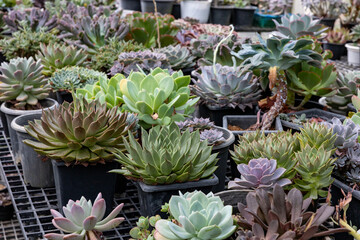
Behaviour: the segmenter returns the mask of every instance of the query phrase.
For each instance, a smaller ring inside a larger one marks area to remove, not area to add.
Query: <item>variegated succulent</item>
[[[54,226],[66,234],[49,233],[44,235],[45,238],[50,240],[69,239],[83,240],[92,239],[101,239],[103,231],[107,231],[116,227],[124,221],[124,217],[117,217],[125,204],[118,205],[105,219],[104,217],[106,209],[106,205],[101,193],[100,192],[92,205],[91,199],[87,201],[83,196],[80,200],[74,201],[70,199],[67,205],[63,207],[64,216],[56,210],[51,209],[51,213],[54,218],[52,222]]]
[[[248,72],[239,67],[237,68],[225,66],[216,63],[215,68],[208,66],[200,67],[198,70],[193,72],[193,75],[197,80],[191,88],[194,93],[201,98],[201,101],[210,106],[227,107],[231,107],[233,108],[238,107],[243,110],[247,107],[252,108],[255,103],[261,98],[261,91],[259,83],[256,78],[253,78],[252,72]]]
[[[172,69],[175,70],[180,70],[193,67],[196,64],[194,55],[193,57],[187,47],[183,47],[180,45],[173,46],[171,45],[163,48],[157,49],[156,48],[156,52],[157,52],[165,54]]]
[[[88,56],[84,50],[80,50],[73,46],[67,46],[63,44],[51,44],[47,45],[43,44],[40,44],[40,50],[37,56],[36,54],[36,59],[41,59],[41,62],[44,67],[42,72],[46,76],[50,76],[57,70],[65,67],[76,66],[81,67],[86,66],[86,61]]]

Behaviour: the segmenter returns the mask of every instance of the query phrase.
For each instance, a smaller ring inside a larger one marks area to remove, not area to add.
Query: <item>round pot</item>
[[[157,11],[162,14],[171,14],[173,9],[173,5],[175,0],[156,0],[157,7]],[[141,10],[143,13],[146,12],[155,12],[155,8],[154,5],[153,0],[141,0]]]
[[[232,16],[233,10],[233,6],[212,6],[211,8],[210,21],[211,23],[216,24],[225,25],[229,25]]]
[[[235,26],[249,27],[252,26],[254,17],[255,10],[258,8],[254,7],[248,7],[246,8],[234,8],[234,15],[233,17]]]
[[[119,3],[120,3],[120,7],[123,9],[137,11],[141,11],[141,9],[140,0],[120,0]]]
[[[59,104],[61,104],[65,101],[69,102],[69,103],[73,102],[73,97],[71,92],[65,91],[57,91],[56,94],[56,99]]]
[[[5,114],[7,121],[12,148],[16,163],[17,162],[21,160],[19,156],[17,156],[18,154],[19,149],[19,145],[16,132],[11,128],[11,124],[12,120],[18,116],[28,114],[42,113],[42,111],[49,108],[53,108],[59,104],[54,100],[49,98],[45,98],[47,99],[41,100],[39,101],[43,109],[31,110],[18,110],[10,108],[8,102],[4,102],[1,106],[0,110]]]
[[[348,63],[349,65],[358,66],[360,66],[360,46],[356,44],[350,43],[346,44],[345,45],[346,49],[347,47]]]
[[[242,203],[242,204],[246,205],[246,197],[249,192],[251,192],[251,190],[245,189],[241,190],[228,190],[217,193],[215,195],[220,197],[221,199],[224,203],[224,205],[229,205],[233,206],[233,214],[238,213],[238,203]]]
[[[19,147],[18,156],[20,157],[23,171],[24,181],[29,184],[33,187],[43,188],[50,187],[54,187],[54,179],[51,161],[46,161],[46,158],[41,156],[35,152],[33,148],[25,144],[23,141],[29,139],[27,140],[38,141],[28,134],[23,126],[28,125],[28,121],[33,121],[36,119],[41,119],[42,113],[36,113],[34,114],[28,114],[19,116],[14,119],[11,123],[11,128],[16,132],[18,140]]]
[[[346,55],[346,51],[345,44],[325,43],[327,42],[323,43],[324,50],[330,50],[333,54],[333,58],[332,56],[331,60],[340,60],[342,56]]]
[[[175,19],[180,19],[181,17],[181,10],[180,3],[174,3],[173,5],[173,9],[171,14],[173,15]]]
[[[210,9],[212,0],[202,1],[188,0],[184,0],[180,2],[181,6],[181,18],[185,18],[187,17],[199,20],[200,23],[207,23],[209,18],[210,13]]]

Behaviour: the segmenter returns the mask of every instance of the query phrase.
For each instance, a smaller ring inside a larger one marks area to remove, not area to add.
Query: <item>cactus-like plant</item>
[[[178,196],[172,196],[169,203],[170,214],[176,221],[175,223],[169,220],[161,220],[157,221],[155,226],[156,230],[154,236],[156,240],[167,239],[189,239],[208,240],[206,239],[219,240],[226,239],[232,235],[236,229],[232,217],[232,206],[229,205],[225,206],[220,198],[212,193],[206,195],[200,191],[194,191],[185,193]]]
[[[137,113],[140,123],[143,127],[148,128],[153,125],[167,125],[174,121],[181,121],[185,120],[185,116],[187,116],[193,112],[195,103],[200,99],[198,98],[193,98],[190,94],[189,84],[190,80],[190,76],[183,76],[182,71],[175,72],[171,75],[165,70],[157,68],[147,75],[139,72],[132,72],[127,79],[120,80],[120,89],[123,95],[123,99],[125,104],[124,108],[130,112]]]
[[[336,90],[336,94],[325,99],[326,103],[327,106],[331,109],[335,111],[338,111],[346,113],[348,110],[348,104],[351,103],[351,98],[352,96],[357,94],[358,88],[360,84],[360,71],[348,71],[344,72],[338,72],[338,77],[335,83],[334,82],[334,87]]]
[[[280,22],[273,20],[276,26],[277,32],[275,32],[278,37],[284,38],[297,39],[302,36],[307,35],[315,36],[317,37],[326,31],[328,29],[323,27],[320,23],[320,19],[313,20],[312,16],[308,15],[294,14],[290,15],[286,14],[282,16]]]
[[[286,178],[282,178],[282,175],[285,173],[286,169],[282,168],[277,168],[277,164],[276,160],[272,159],[262,158],[254,159],[250,160],[248,164],[241,164],[237,166],[237,168],[241,175],[241,179],[237,178],[233,181],[229,181],[228,188],[231,189],[253,189],[262,188],[269,189],[273,188],[275,184],[282,186],[286,185],[291,184],[290,180]]]
[[[296,164],[296,161],[294,161],[294,153],[300,149],[299,142],[297,138],[297,134],[292,134],[288,131],[286,132],[272,133],[267,136],[259,131],[256,132],[246,133],[242,136],[239,136],[239,144],[234,147],[234,151],[230,151],[233,159],[236,164],[248,164],[251,159],[264,158],[273,159],[277,161],[277,166],[287,169],[283,176],[284,177],[291,179],[295,176],[294,168]]]
[[[247,107],[252,108],[255,103],[260,99],[262,91],[258,82],[257,79],[253,79],[252,73],[244,71],[244,69],[225,66],[216,63],[214,70],[213,66],[208,66],[200,67],[198,70],[193,72],[193,76],[197,78],[197,81],[194,81],[194,86],[192,86],[192,91],[201,98],[201,101],[208,105],[223,107],[231,107],[233,108],[238,107],[243,110]]]
[[[43,74],[46,76],[50,76],[57,70],[65,67],[76,66],[81,67],[86,66],[86,61],[88,56],[84,50],[79,50],[73,46],[68,46],[61,44],[50,44],[46,45],[44,44],[40,44],[40,50],[37,56],[36,54],[36,59],[41,59],[41,62],[44,67],[43,70]]]
[[[41,120],[36,120],[25,127],[27,132],[38,141],[29,140],[23,141],[34,149],[38,153],[53,159],[61,160],[68,164],[74,163],[86,165],[89,163],[94,163],[108,161],[113,161],[115,150],[124,151],[124,140],[123,136],[126,136],[133,125],[128,126],[126,123],[127,117],[127,113],[119,114],[117,108],[108,109],[97,101],[88,102],[82,99],[74,99],[75,101],[71,103],[65,102],[61,105],[43,112]]]
[[[100,192],[92,205],[91,200],[87,201],[83,196],[80,200],[75,201],[71,200],[63,208],[64,216],[56,210],[51,209],[51,213],[54,218],[52,221],[53,225],[60,230],[67,234],[61,234],[53,233],[45,234],[45,238],[50,240],[67,239],[76,239],[80,240],[93,239],[101,239],[102,232],[115,228],[124,221],[124,217],[117,217],[125,204],[118,205],[106,218],[104,218],[106,207],[105,201]]]
[[[327,151],[335,150],[333,149],[335,148],[334,144],[336,140],[336,135],[333,134],[333,129],[329,129],[326,125],[322,124],[312,123],[305,123],[303,128],[300,129],[301,133],[298,136],[301,148],[303,148],[307,145],[311,146],[309,147],[314,147],[318,149],[322,147],[323,148]]]
[[[49,80],[53,89],[58,90],[70,90],[79,88],[83,87],[87,84],[93,84],[102,79],[106,80],[108,79],[105,73],[99,72],[91,69],[75,66],[70,67],[65,67],[56,71],[53,75]]]
[[[353,42],[359,42],[360,40],[360,24],[359,24],[355,26],[351,29],[351,31],[350,35]]]
[[[161,219],[160,215],[155,215],[157,216],[148,217],[144,218],[146,217],[141,216],[136,223],[136,227],[132,228],[129,233],[130,235],[133,239],[146,240],[154,240],[153,235],[153,234],[155,231],[155,225],[157,221]],[[150,232],[149,227],[150,229],[150,227],[154,229]]]
[[[137,72],[141,69],[144,73],[148,74],[152,70],[156,68],[166,69],[170,70],[170,65],[168,60],[165,54],[156,52],[153,52],[149,50],[133,52],[124,52],[119,55],[117,61],[115,61],[113,66],[110,70],[111,76],[119,73],[123,73],[128,76],[132,71]]]
[[[296,188],[306,193],[305,198],[309,197],[313,199],[318,199],[320,195],[320,197],[326,197],[328,191],[322,190],[328,188],[331,184],[333,182],[333,178],[331,177],[332,171],[334,167],[333,165],[336,160],[335,158],[331,158],[333,151],[329,151],[324,149],[324,147],[317,148],[307,145],[300,151],[295,154],[295,159],[298,164],[295,168],[301,179],[295,179],[294,182]]]
[[[342,28],[338,29],[332,30],[328,32],[326,37],[324,40],[329,43],[336,44],[344,44],[348,41],[350,40],[350,34],[349,30],[344,28]]]
[[[49,31],[53,29],[57,26],[57,20],[56,16],[51,16],[49,12],[46,10],[38,8],[29,8],[31,9],[19,10],[14,10],[9,12],[9,14],[5,15],[3,19],[9,29],[12,33],[17,31],[23,28],[23,24],[30,27],[31,31],[36,32],[40,31],[41,28],[45,31]]]
[[[332,133],[336,135],[336,139],[334,143],[334,146],[339,149],[344,150],[355,147],[358,137],[358,133],[360,129],[358,125],[356,125],[351,119],[347,119],[343,124],[340,119],[334,117],[331,121],[330,123],[323,123],[334,131]]]
[[[193,67],[196,63],[195,61],[195,57],[191,55],[190,51],[187,47],[183,47],[180,45],[173,46],[171,45],[163,48],[157,49],[156,50],[157,52],[165,54],[172,69],[176,70],[180,70]]]
[[[132,179],[138,180],[150,185],[161,184],[169,184],[179,182],[195,181],[199,179],[210,177],[216,169],[217,158],[217,154],[211,154],[212,147],[208,145],[207,141],[200,141],[200,134],[198,131],[190,133],[188,130],[182,133],[175,123],[168,126],[157,126],[150,129],[148,134],[144,128],[141,132],[141,145],[137,143],[134,137],[130,134],[129,141],[124,139],[124,144],[128,153],[127,155],[117,150],[117,161],[123,165],[122,169],[112,170],[111,172],[122,174]]]
[[[11,59],[9,63],[5,62],[1,64],[0,70],[2,73],[0,76],[0,101],[15,101],[14,106],[19,109],[25,109],[28,104],[34,106],[38,104],[38,100],[41,100],[47,97],[50,91],[50,86],[47,81],[41,73],[42,69],[41,61],[39,59],[36,63],[31,56],[30,58],[19,58]]]
[[[336,232],[336,229],[328,229],[323,225],[332,215],[335,209],[334,207],[326,204],[322,205],[316,212],[309,211],[308,209],[312,201],[310,198],[304,200],[301,191],[295,188],[291,189],[287,195],[280,185],[275,185],[274,189],[270,193],[263,189],[258,189],[255,191],[249,193],[246,198],[247,207],[240,202],[238,206],[241,216],[238,221],[238,225],[244,230],[251,230],[255,224],[259,227],[263,228],[264,235],[268,235],[274,237],[268,239],[289,239],[300,240],[298,239],[308,240],[314,237],[328,236]]]

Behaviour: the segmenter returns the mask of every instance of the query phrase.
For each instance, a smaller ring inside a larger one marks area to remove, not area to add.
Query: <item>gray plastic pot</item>
[[[18,156],[19,146],[16,132],[11,128],[11,124],[12,120],[18,116],[29,114],[42,113],[43,110],[48,108],[52,108],[58,105],[58,104],[55,100],[48,98],[39,101],[43,109],[42,109],[34,110],[18,110],[9,108],[9,104],[8,102],[4,102],[1,106],[0,110],[6,115],[7,123],[8,125],[10,138],[12,146],[12,150],[15,158],[16,163],[17,162],[21,161],[20,157]]]
[[[126,10],[141,11],[141,9],[140,0],[121,0],[119,1],[120,5],[121,8]]]
[[[172,13],[173,5],[175,1],[176,0],[156,0],[157,7],[157,11],[162,14],[170,14]],[[153,0],[141,0],[141,10],[143,13],[148,12],[155,12],[155,8],[154,5]]]
[[[214,128],[222,132],[223,132],[223,136],[226,141],[219,145],[213,147],[212,152],[213,153],[218,153],[218,158],[219,160],[217,164],[218,168],[217,169],[214,173],[218,178],[219,179],[219,183],[213,187],[212,192],[217,192],[224,191],[225,187],[226,172],[227,170],[228,162],[227,164],[228,159],[229,147],[234,143],[235,139],[235,137],[233,133],[227,129],[220,127],[216,127]]]
[[[249,190],[245,189],[243,190],[228,190],[216,193],[215,195],[221,198],[221,199],[224,203],[224,205],[231,205],[233,208],[233,214],[238,213],[238,203],[242,203],[242,204],[246,205],[246,197],[248,193],[252,191],[253,190]]]
[[[22,142],[27,139],[37,141],[27,133],[24,126],[29,124],[27,123],[36,119],[41,119],[42,113],[36,113],[34,114],[28,114],[19,116],[14,119],[11,124],[11,128],[16,132],[18,140],[19,145],[19,149],[18,153],[21,159],[22,166],[24,178],[25,182],[33,187],[43,188],[48,187],[54,187],[54,178],[52,166],[50,161],[43,157],[36,153],[33,148]]]

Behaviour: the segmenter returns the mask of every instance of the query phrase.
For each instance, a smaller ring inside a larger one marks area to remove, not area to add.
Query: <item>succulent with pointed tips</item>
[[[356,143],[357,143],[358,135],[360,129],[358,125],[356,125],[351,119],[347,119],[343,124],[340,119],[334,117],[331,121],[331,123],[323,123],[327,126],[333,130],[333,134],[336,135],[336,139],[334,145],[336,148],[345,150],[351,148],[355,147]]]
[[[190,51],[187,47],[183,47],[180,45],[173,46],[171,45],[166,47],[154,50],[157,52],[165,54],[172,69],[175,70],[180,70],[193,67],[196,63],[195,61],[195,57],[191,55]]]
[[[329,43],[338,44],[344,44],[348,41],[350,40],[350,34],[349,30],[344,28],[339,28],[341,29],[332,30],[328,32],[326,37],[324,40]]]
[[[72,239],[77,240],[102,239],[102,232],[115,228],[124,221],[124,217],[117,217],[125,204],[118,205],[106,218],[104,218],[106,207],[105,201],[102,197],[100,192],[92,205],[91,199],[88,201],[83,197],[75,202],[73,200],[69,200],[68,204],[62,208],[65,216],[51,208],[51,213],[54,218],[52,221],[53,225],[60,230],[67,234],[59,234],[53,233],[45,234],[45,238],[51,240]]]

